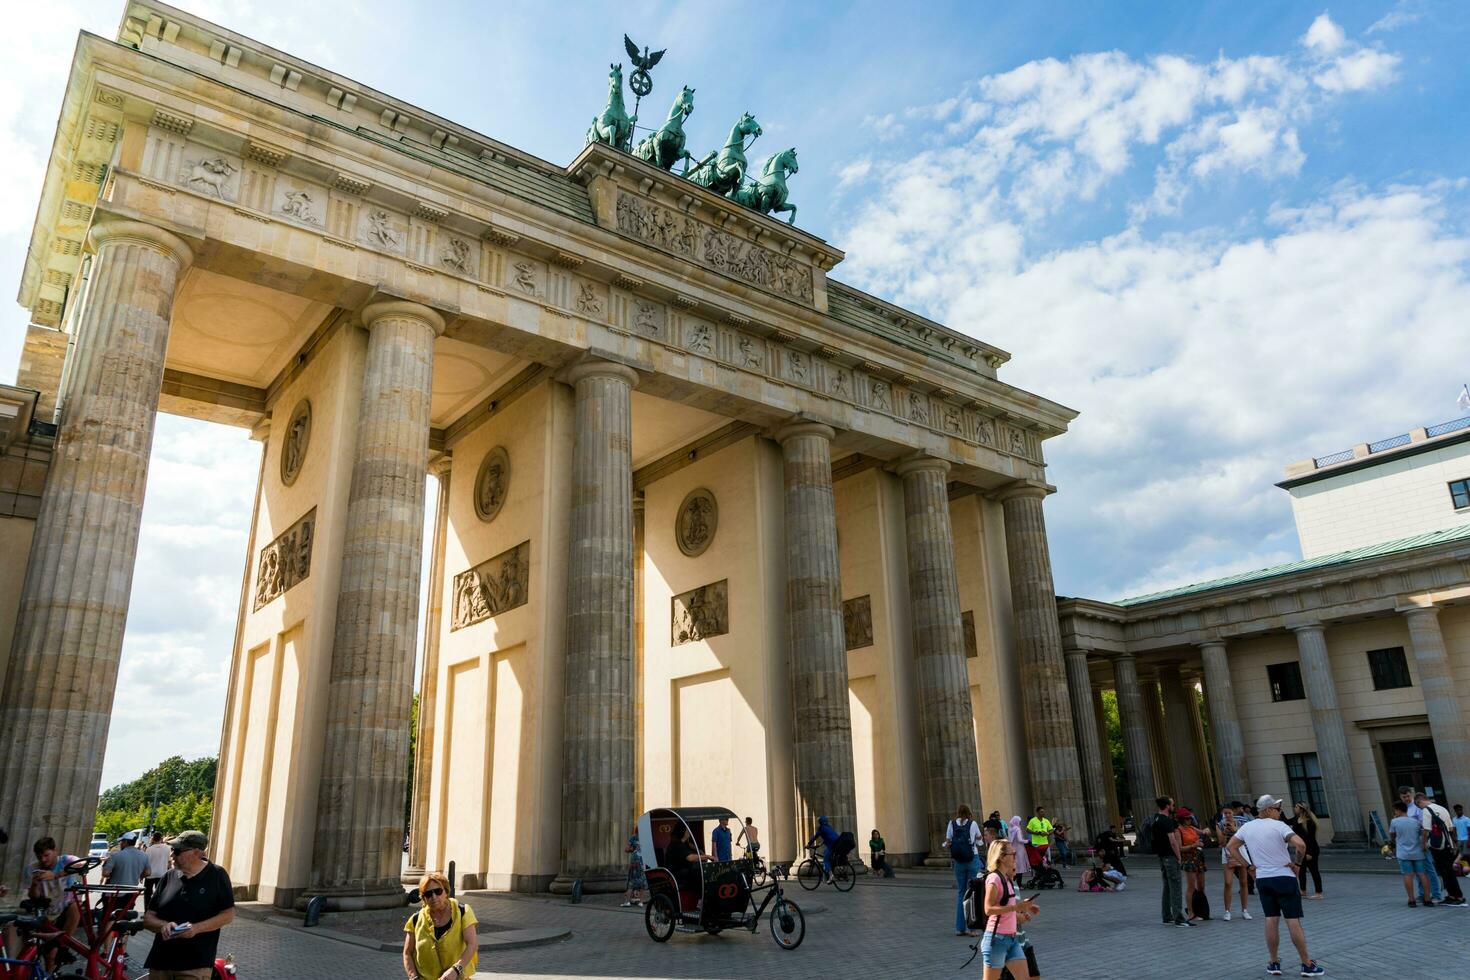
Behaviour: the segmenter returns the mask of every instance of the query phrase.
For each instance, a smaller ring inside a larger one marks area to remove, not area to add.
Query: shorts
[[[1429,860],[1426,858],[1412,860],[1398,859],[1398,863],[1401,874],[1406,875],[1420,873],[1429,874]]]
[[[1280,917],[1288,919],[1300,919],[1302,915],[1301,895],[1296,877],[1271,877],[1256,879],[1256,891],[1262,912],[1267,918]]]
[[[981,942],[980,955],[985,965],[994,968],[1003,968],[1008,961],[1025,960],[1024,948],[1015,934],[1000,934],[986,931]]]

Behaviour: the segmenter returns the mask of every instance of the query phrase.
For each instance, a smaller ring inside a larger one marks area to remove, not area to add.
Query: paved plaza
[[[965,941],[952,936],[952,896],[943,873],[910,873],[890,882],[865,879],[847,896],[825,888],[814,894],[795,891],[808,910],[806,942],[794,952],[779,950],[766,933],[678,934],[666,945],[655,945],[644,933],[641,915],[617,908],[615,899],[595,898],[577,907],[544,897],[469,895],[480,918],[505,928],[563,927],[572,934],[558,943],[481,953],[480,974],[513,977],[687,978],[876,978],[981,976],[978,962],[961,969],[970,953]],[[1128,891],[1118,896],[1075,892],[1076,872],[1068,872],[1068,890],[1042,894],[1043,913],[1031,930],[1044,976],[1072,980],[1111,978],[1168,978],[1172,980],[1234,980],[1265,976],[1262,920],[1211,921],[1189,930],[1159,924],[1159,877],[1140,860]],[[1308,903],[1307,925],[1312,951],[1334,978],[1378,978],[1392,972],[1426,980],[1460,980],[1470,974],[1470,912],[1452,909],[1408,909],[1397,878],[1386,874],[1328,873],[1328,900]],[[235,954],[243,980],[337,976],[400,977],[399,956],[242,916],[227,932],[221,948]],[[1283,960],[1288,976],[1296,975],[1296,959],[1283,931]],[[1211,872],[1211,897],[1218,911],[1220,878]]]

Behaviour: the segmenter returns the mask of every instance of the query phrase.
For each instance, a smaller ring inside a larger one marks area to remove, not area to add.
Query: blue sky
[[[571,160],[604,96],[607,63],[626,60],[620,35],[667,51],[641,119],[656,125],[682,83],[697,89],[689,130],[695,153],[717,146],[739,112],[750,109],[765,127],[754,157],[796,145],[803,169],[790,183],[801,225],[849,252],[834,274],[1012,351],[1001,378],[1081,410],[1072,432],[1046,446],[1056,495],[1047,505],[1058,592],[1111,599],[1297,558],[1287,496],[1273,486],[1287,463],[1457,416],[1454,397],[1465,380],[1470,282],[1468,9],[1449,0],[1349,3],[819,3],[751,6],[724,18],[703,3],[459,4],[260,0],[187,4],[196,13],[561,164]],[[106,781],[129,777],[157,760],[164,731],[189,755],[215,751],[257,453],[242,433],[164,416],[159,423]],[[123,3],[58,2],[15,24],[0,88],[0,278],[16,284],[76,31],[113,36]],[[175,708],[161,672],[182,661],[200,672],[200,703]],[[15,307],[0,312],[0,375],[12,376],[25,318]]]

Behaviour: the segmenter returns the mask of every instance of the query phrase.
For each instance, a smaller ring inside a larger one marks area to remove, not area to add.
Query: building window
[[[1412,687],[1412,683],[1404,649],[1400,647],[1368,651],[1367,655],[1375,690],[1381,690]]]
[[[1451,482],[1448,484],[1452,499],[1453,507],[1458,510],[1470,507],[1470,478]]]
[[[1279,702],[1305,699],[1299,663],[1295,662],[1268,665],[1267,670],[1273,701]]]
[[[1293,802],[1305,802],[1317,817],[1330,817],[1325,796],[1318,760],[1317,753],[1287,754],[1284,758],[1288,779],[1289,796]]]

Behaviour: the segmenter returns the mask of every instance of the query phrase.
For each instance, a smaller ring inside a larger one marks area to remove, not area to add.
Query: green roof
[[[1217,589],[1273,579],[1308,571],[1354,563],[1462,540],[1470,540],[1470,522],[1458,527],[1440,530],[1294,562],[1241,573],[1235,575],[1115,601],[1114,605],[1126,607],[1205,592]]]

